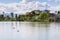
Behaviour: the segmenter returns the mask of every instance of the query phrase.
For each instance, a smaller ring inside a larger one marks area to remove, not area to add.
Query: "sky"
[[[12,12],[20,14],[28,12],[34,10],[43,10],[47,9],[52,11],[56,11],[60,10],[60,0],[0,0],[0,13],[4,12],[9,13],[7,12]]]

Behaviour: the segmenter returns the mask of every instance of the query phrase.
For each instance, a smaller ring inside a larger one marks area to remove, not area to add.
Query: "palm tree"
[[[14,15],[12,11],[11,14],[12,19],[10,20],[14,21],[13,20]]]
[[[15,14],[15,18],[17,22],[17,14]]]
[[[3,12],[3,16],[2,14],[3,20],[6,19],[4,17],[4,13],[6,12]]]
[[[11,12],[11,16],[13,19],[14,15],[13,12]]]

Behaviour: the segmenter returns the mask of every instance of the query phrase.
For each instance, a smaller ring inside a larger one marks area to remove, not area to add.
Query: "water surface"
[[[60,40],[60,23],[54,23],[56,22],[50,23],[46,23],[32,22],[0,22],[0,40]]]

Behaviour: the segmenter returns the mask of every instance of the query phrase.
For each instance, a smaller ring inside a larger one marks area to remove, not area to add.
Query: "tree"
[[[60,14],[60,11],[58,11],[58,14]]]
[[[0,15],[0,21],[3,21],[3,17],[4,19],[3,15]]]
[[[30,12],[33,14],[30,15],[35,16],[35,12],[34,11]]]
[[[13,20],[14,15],[12,11],[11,14],[11,18],[12,16],[11,21],[13,21]]]
[[[47,22],[49,18],[49,14],[45,12],[41,12],[39,16],[40,21],[46,21],[47,19]]]
[[[13,19],[14,15],[13,12],[11,12],[11,16]]]
[[[6,20],[8,21],[12,21],[10,20],[11,18],[7,15]]]

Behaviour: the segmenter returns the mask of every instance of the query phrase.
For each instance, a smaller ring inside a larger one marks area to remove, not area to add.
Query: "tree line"
[[[15,18],[14,16],[14,13],[13,12],[9,14],[12,16],[7,15],[5,18],[4,14],[0,15],[0,21],[25,21],[38,22],[45,22],[46,21],[47,22],[52,20],[54,20],[49,18],[52,17],[52,14],[49,13],[49,11],[44,11],[46,12],[39,11],[39,13],[34,11],[32,11],[25,14],[21,15],[19,15],[15,14]],[[54,13],[53,16],[55,15]]]

